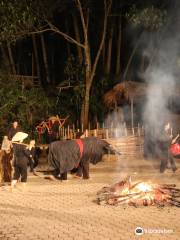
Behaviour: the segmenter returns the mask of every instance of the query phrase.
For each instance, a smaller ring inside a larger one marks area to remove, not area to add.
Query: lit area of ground
[[[8,187],[0,187],[0,239],[5,240],[47,240],[69,239],[80,240],[111,240],[155,239],[170,240],[176,240],[180,239],[180,229],[179,225],[180,213],[180,209],[175,207],[168,207],[160,208],[153,206],[135,208],[131,206],[100,206],[95,202],[97,191],[103,187],[119,181],[127,173],[132,176],[133,180],[145,180],[160,183],[175,183],[180,188],[180,171],[174,174],[170,171],[164,174],[158,173],[158,163],[140,158],[126,158],[122,156],[117,161],[113,156],[104,158],[104,161],[96,165],[90,167],[91,180],[83,180],[75,179],[70,176],[67,182],[44,180],[42,173],[38,177],[30,175],[28,179],[28,184],[25,190],[19,185],[12,193]],[[135,227],[141,227],[147,232],[140,236],[135,235]],[[178,159],[177,163],[180,168],[180,159]],[[160,229],[161,233],[157,233]]]

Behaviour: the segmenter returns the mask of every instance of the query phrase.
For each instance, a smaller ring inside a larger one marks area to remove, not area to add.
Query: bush
[[[39,88],[22,89],[21,81],[12,80],[9,76],[5,74],[0,74],[0,100],[1,98],[0,105],[0,136],[6,135],[7,131],[14,119],[18,120],[23,130],[31,135],[31,138],[35,133],[35,127],[41,120],[50,115],[53,110],[54,102],[47,97],[45,92],[43,89]]]

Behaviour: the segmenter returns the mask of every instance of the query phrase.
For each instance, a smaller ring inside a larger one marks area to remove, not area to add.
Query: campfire
[[[140,206],[147,206],[154,205],[162,207],[165,206],[172,206],[180,207],[180,193],[180,189],[176,188],[176,184],[158,184],[147,182],[134,182],[134,184],[131,180],[131,176],[109,187],[103,187],[97,194],[97,200],[98,204],[103,205],[107,204],[110,205],[119,205],[126,204],[137,207]]]

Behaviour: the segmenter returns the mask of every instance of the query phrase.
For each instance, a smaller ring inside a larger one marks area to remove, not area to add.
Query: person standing
[[[34,169],[38,164],[38,160],[36,151],[35,140],[31,140],[29,146],[30,155],[29,160],[30,172],[34,173],[32,174],[36,176],[37,175]]]
[[[8,130],[8,135],[7,133],[8,136],[8,140],[9,138],[10,142],[16,133],[21,131],[21,129],[17,121],[14,121],[11,128]]]
[[[1,148],[0,155],[0,166],[1,184],[9,183],[11,182],[12,168],[11,162],[12,160],[13,155],[12,152],[12,146],[10,141],[9,141],[7,136],[4,136]]]
[[[49,137],[49,143],[54,142],[52,141],[57,141],[58,139],[59,127],[59,123],[56,118],[54,118],[52,117],[50,121]]]
[[[13,179],[11,183],[11,187],[14,188],[19,178],[25,187],[27,180],[27,168],[29,159],[31,154],[30,150],[31,150],[27,145],[23,143],[23,141],[28,135],[28,134],[21,132],[17,132],[12,139],[13,151],[14,157],[14,161],[13,166],[14,164],[14,170]]]
[[[165,124],[164,127],[160,133],[157,141],[158,153],[159,157],[161,161],[160,166],[160,173],[164,173],[164,172],[166,169],[169,161],[170,164],[173,172],[175,172],[177,169],[175,162],[175,161],[171,152],[170,151],[170,147],[171,145],[174,141],[172,134],[170,132],[171,127],[169,122]]]

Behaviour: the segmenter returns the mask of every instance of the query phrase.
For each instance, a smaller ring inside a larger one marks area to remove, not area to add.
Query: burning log
[[[164,206],[172,206],[180,207],[180,193],[180,189],[176,188],[176,184],[157,184],[145,182],[140,182],[132,183],[131,178],[132,177],[129,177],[109,187],[103,187],[97,194],[97,203],[101,205],[107,204],[110,205],[117,205],[126,204],[137,207],[140,206],[147,206],[154,205],[163,207]]]

